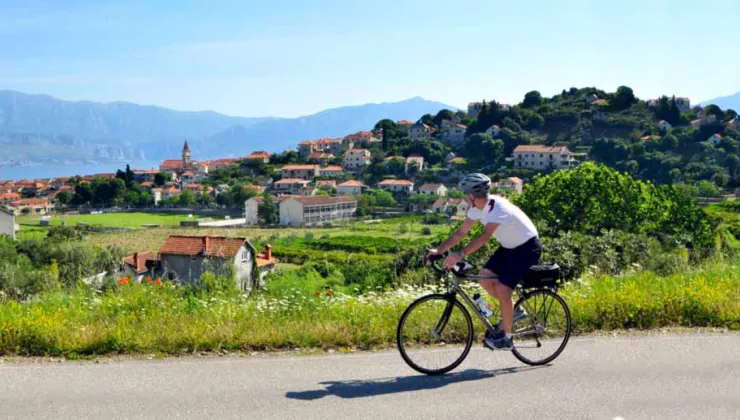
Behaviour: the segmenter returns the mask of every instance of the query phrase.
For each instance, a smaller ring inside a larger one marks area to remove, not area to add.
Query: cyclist
[[[536,227],[524,212],[504,197],[496,195],[489,195],[491,181],[489,177],[480,173],[473,173],[465,176],[459,183],[459,187],[465,195],[470,206],[465,221],[447,240],[436,249],[430,250],[429,255],[441,254],[458,245],[478,221],[484,225],[483,233],[457,252],[449,255],[444,262],[444,267],[449,270],[466,257],[482,247],[494,236],[500,245],[487,262],[479,274],[482,277],[491,277],[491,280],[479,280],[480,285],[500,303],[503,322],[498,325],[493,335],[487,333],[483,343],[487,348],[509,350],[513,347],[511,332],[514,320],[518,320],[527,316],[522,309],[514,315],[512,291],[530,267],[538,263],[541,255],[541,244]]]

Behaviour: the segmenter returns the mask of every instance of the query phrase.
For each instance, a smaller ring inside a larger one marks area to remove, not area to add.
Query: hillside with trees
[[[623,86],[611,93],[594,88],[572,88],[550,98],[543,97],[537,90],[527,93],[521,103],[511,106],[499,104],[494,101],[483,102],[478,116],[472,119],[465,113],[442,110],[435,115],[426,114],[418,120],[434,129],[428,138],[408,138],[395,122],[387,119],[377,122],[375,129],[382,132],[383,142],[376,145],[366,145],[378,157],[367,172],[369,182],[385,175],[394,175],[392,165],[382,160],[384,156],[400,156],[421,155],[434,171],[422,176],[431,180],[447,174],[450,168],[446,163],[452,155],[465,158],[465,165],[457,169],[482,171],[498,176],[516,175],[527,178],[535,173],[523,168],[512,171],[513,163],[507,160],[518,145],[566,145],[572,152],[583,153],[582,158],[602,163],[642,180],[648,180],[658,184],[702,185],[705,193],[719,193],[718,188],[737,188],[740,184],[740,122],[734,109],[723,110],[715,105],[691,108],[682,113],[675,97],[663,97],[651,103],[637,98],[629,87]],[[467,126],[465,140],[457,144],[444,143],[442,125],[443,120],[451,120]],[[496,134],[487,132],[493,126],[500,128]]]

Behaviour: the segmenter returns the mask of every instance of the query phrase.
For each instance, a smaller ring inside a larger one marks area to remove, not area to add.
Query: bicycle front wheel
[[[446,373],[455,368],[461,363],[469,353],[474,337],[474,332],[471,318],[469,313],[463,305],[452,295],[433,294],[419,298],[410,305],[402,315],[397,328],[397,343],[401,356],[409,366],[419,372],[429,375],[438,375]]]
[[[560,355],[569,340],[572,328],[570,311],[566,303],[558,294],[549,290],[539,289],[525,296],[516,303],[515,307],[521,307],[527,312],[527,317],[516,323],[514,327],[514,347],[512,351],[515,357],[522,362],[531,365],[542,365],[550,362]]]

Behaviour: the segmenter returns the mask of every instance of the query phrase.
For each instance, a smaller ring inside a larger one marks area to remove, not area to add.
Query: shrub
[[[421,234],[426,236],[427,235],[431,235],[432,233],[431,228],[427,227],[423,227],[421,231]]]

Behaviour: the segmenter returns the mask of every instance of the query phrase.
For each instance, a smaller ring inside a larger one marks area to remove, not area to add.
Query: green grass
[[[63,355],[75,357],[114,353],[151,353],[180,354],[194,351],[233,350],[263,350],[297,348],[333,348],[349,346],[364,349],[392,345],[399,316],[412,299],[430,292],[429,288],[406,287],[387,293],[370,293],[359,296],[336,293],[332,296],[315,296],[312,283],[303,290],[285,287],[276,295],[271,294],[281,285],[274,282],[268,292],[254,295],[248,299],[228,294],[194,295],[172,285],[157,286],[149,284],[120,286],[103,295],[82,291],[49,293],[31,302],[6,301],[0,304],[0,355]],[[581,282],[568,284],[562,292],[572,311],[576,333],[599,329],[648,328],[674,326],[740,329],[740,265],[736,262],[719,262],[667,277],[646,273],[612,277],[587,277]],[[482,332],[481,325],[475,325],[478,335]]]
[[[62,220],[66,220],[67,225],[75,225],[78,223],[86,223],[90,225],[109,227],[140,227],[147,224],[153,224],[167,226],[178,226],[181,221],[198,219],[195,215],[192,219],[184,215],[158,214],[148,213],[106,213],[104,214],[72,215],[62,216],[55,215],[51,217],[52,224],[62,224]],[[41,216],[19,216],[16,221],[21,225],[22,229],[33,226],[39,226]]]

